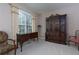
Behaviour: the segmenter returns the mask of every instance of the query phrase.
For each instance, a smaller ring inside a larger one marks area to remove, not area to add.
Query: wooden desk
[[[33,32],[33,33],[21,34],[17,34],[17,47],[19,42],[21,49],[21,53],[22,51],[22,47],[24,42],[29,41],[27,40],[37,38],[38,41],[38,32]]]

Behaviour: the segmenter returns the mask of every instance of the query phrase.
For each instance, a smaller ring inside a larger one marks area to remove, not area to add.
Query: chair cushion
[[[14,47],[14,45],[8,44],[7,46],[8,50],[15,48]]]
[[[7,45],[5,41],[4,43],[0,44],[0,54],[3,52],[7,51]]]
[[[14,45],[8,44],[7,45],[1,48],[0,50],[0,54],[3,54],[13,49],[14,49]]]

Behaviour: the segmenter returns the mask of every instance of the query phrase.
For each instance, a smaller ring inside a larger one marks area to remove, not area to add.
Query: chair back
[[[6,32],[0,31],[0,42],[2,42],[8,39],[8,36]]]
[[[8,36],[6,32],[0,31],[0,54],[4,51],[8,50],[7,49],[7,47],[8,41],[7,43],[8,37]]]
[[[79,36],[79,30],[76,30],[75,35],[75,36]]]
[[[79,30],[76,30],[75,35],[78,41],[79,41]]]

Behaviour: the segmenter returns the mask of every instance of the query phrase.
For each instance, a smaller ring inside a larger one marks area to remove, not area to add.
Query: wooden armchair
[[[78,46],[78,51],[79,49],[79,30],[76,30],[75,35],[76,36],[69,36],[68,45],[70,45],[70,42],[76,43],[74,44]]]
[[[16,48],[15,41],[11,39],[8,39],[8,36],[6,32],[0,31],[0,55],[6,54],[11,51],[14,50],[15,51],[14,54],[16,54]],[[11,40],[11,44],[9,43]],[[9,42],[8,43],[8,41],[9,41]]]

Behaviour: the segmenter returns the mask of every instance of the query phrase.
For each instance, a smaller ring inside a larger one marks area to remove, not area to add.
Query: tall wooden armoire
[[[66,44],[66,14],[64,15],[60,15],[56,14],[58,15],[52,15],[46,18],[46,41],[57,43],[62,44]]]

